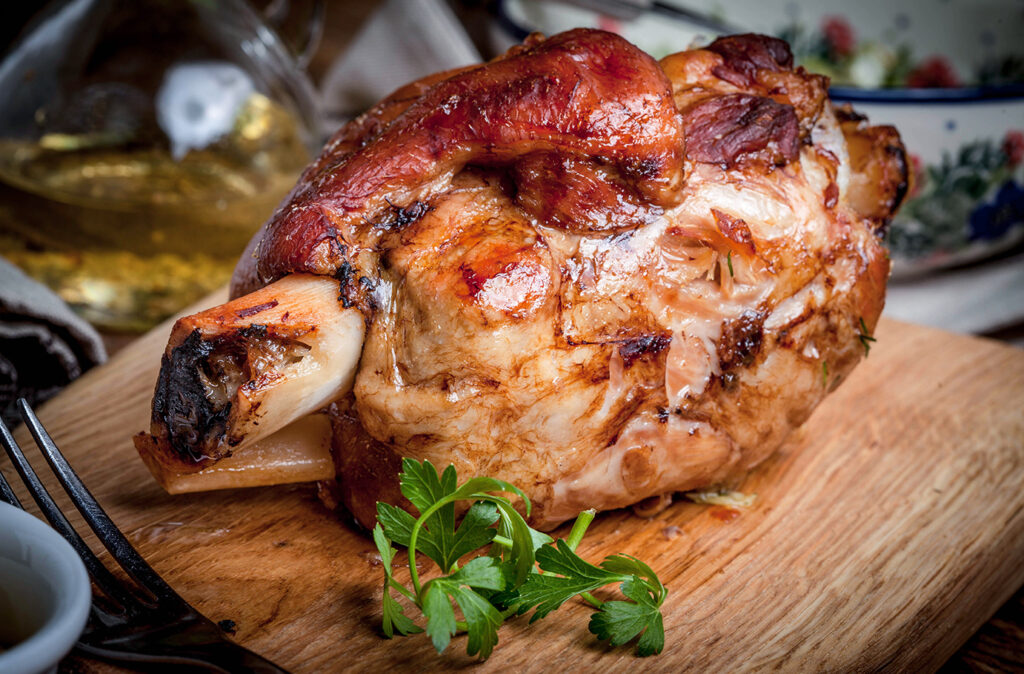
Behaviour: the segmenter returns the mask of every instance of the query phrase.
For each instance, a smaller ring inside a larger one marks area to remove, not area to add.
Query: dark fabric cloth
[[[63,301],[46,287],[31,279],[0,256],[0,415],[10,426],[18,420],[15,401],[23,396],[32,404],[40,403],[52,397],[69,383],[93,366],[106,361],[106,354],[101,338],[91,326],[73,313]]]

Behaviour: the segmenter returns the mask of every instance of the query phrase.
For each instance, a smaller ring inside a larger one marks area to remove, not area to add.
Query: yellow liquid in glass
[[[49,285],[81,315],[99,327],[114,330],[143,330],[227,282],[245,245],[295,183],[309,157],[292,116],[268,99],[255,93],[245,105],[230,133],[203,149],[191,151],[177,161],[165,146],[138,147],[110,138],[51,134],[32,144],[0,141],[0,253],[33,277]]]

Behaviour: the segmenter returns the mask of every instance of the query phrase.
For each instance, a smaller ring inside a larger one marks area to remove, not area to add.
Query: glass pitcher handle
[[[291,51],[297,64],[304,69],[309,63],[319,43],[324,28],[325,0],[272,0],[264,6],[263,14],[268,24],[274,29]]]

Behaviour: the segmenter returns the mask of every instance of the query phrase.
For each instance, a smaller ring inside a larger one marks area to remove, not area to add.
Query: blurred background
[[[909,199],[888,232],[895,272],[887,309],[892,316],[961,332],[990,335],[1024,344],[1024,187],[1024,5],[1015,0],[959,0],[838,2],[650,0],[399,0],[358,2],[303,0],[67,0],[11,3],[0,26],[0,87],[8,93],[0,103],[0,254],[29,276],[49,286],[80,316],[110,336],[138,333],[225,283],[246,241],[280,201],[328,134],[393,89],[422,75],[492,57],[535,30],[550,33],[581,25],[617,31],[658,58],[724,32],[760,31],[789,40],[800,63],[832,77],[834,99],[851,102],[874,122],[897,124],[912,156],[916,177]]]
[[[1024,345],[1024,12],[1021,0],[863,0],[859,2],[772,0],[575,0],[567,2],[528,0],[63,0],[7,2],[0,10],[0,345],[0,414],[19,394],[39,402],[158,322],[226,283],[242,249],[333,131],[395,88],[424,75],[494,57],[535,30],[549,34],[580,25],[618,32],[656,57],[709,41],[720,33],[758,31],[789,40],[799,63],[832,77],[832,95],[878,122],[896,124],[911,155],[915,177],[908,200],[887,233],[894,269],[885,313],[891,317]],[[983,661],[989,638],[1006,639],[1005,631],[988,627],[958,657],[954,669]],[[1008,604],[1009,647],[1020,654],[1023,598]]]

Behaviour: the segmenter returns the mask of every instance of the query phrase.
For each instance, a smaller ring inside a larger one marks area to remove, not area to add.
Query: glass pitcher
[[[313,88],[296,59],[258,13],[242,0],[67,0],[50,4],[29,26],[0,64],[0,248],[0,254],[50,286],[87,319],[107,330],[142,330],[226,282],[245,244],[295,182],[321,141],[320,119]],[[311,21],[304,40],[311,46],[318,26]]]

